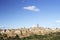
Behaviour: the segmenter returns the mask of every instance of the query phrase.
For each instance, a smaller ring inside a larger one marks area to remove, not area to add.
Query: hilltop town
[[[53,29],[49,28],[45,28],[38,25],[40,24],[37,24],[37,26],[31,28],[27,28],[23,27],[25,28],[15,29],[4,29],[6,30],[0,29],[0,34],[5,35],[3,34],[7,34],[8,37],[15,37],[17,34],[20,38],[24,37],[27,37],[35,34],[38,35],[42,35],[52,33],[56,32],[60,32],[60,29],[58,28]]]

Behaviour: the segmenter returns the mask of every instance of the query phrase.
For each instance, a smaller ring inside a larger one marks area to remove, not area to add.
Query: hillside
[[[2,35],[0,33],[0,40],[60,40],[60,32],[57,32],[48,34],[42,35],[32,35],[28,37],[20,38],[19,37],[17,34],[15,37],[7,37],[7,35],[6,34]]]

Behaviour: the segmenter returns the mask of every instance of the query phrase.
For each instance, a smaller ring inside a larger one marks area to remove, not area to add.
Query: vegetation
[[[0,40],[60,40],[60,32],[55,32],[57,33],[52,33],[44,35],[34,35],[27,37],[23,38],[19,38],[19,36],[17,35],[14,37],[7,37],[7,35],[5,33],[4,35],[0,34]]]

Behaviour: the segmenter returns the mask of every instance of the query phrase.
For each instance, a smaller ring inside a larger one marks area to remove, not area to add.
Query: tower
[[[37,27],[39,27],[39,24],[37,24]]]

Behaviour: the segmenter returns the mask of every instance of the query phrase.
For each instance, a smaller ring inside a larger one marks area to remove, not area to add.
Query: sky
[[[60,0],[0,0],[0,28],[19,28],[28,27],[32,27],[37,24],[39,24],[40,26],[47,27],[51,27],[49,28],[56,27],[60,27]]]

